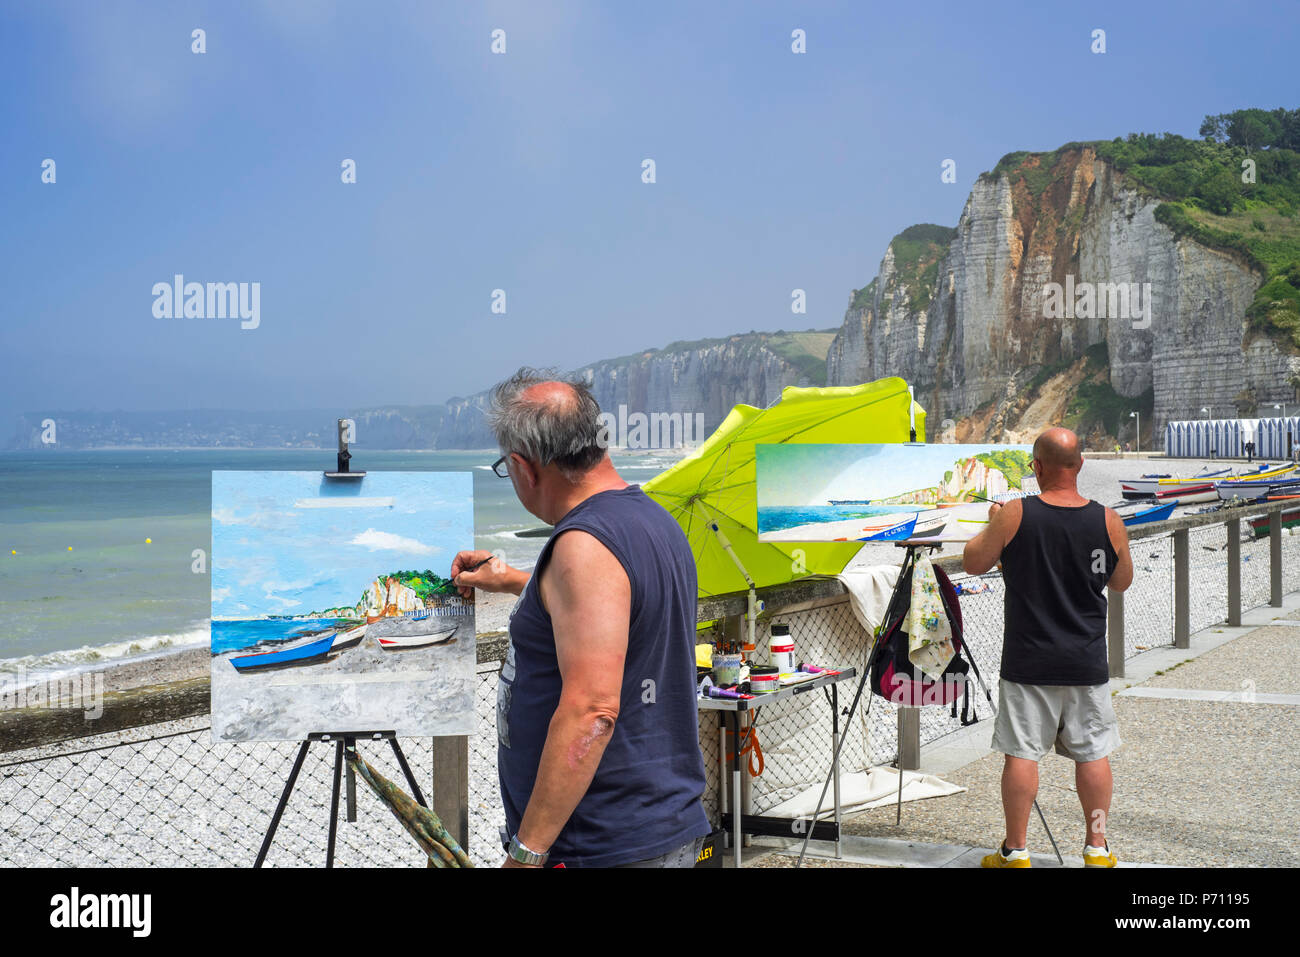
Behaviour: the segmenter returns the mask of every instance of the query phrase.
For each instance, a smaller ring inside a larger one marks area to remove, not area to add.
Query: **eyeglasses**
[[[508,456],[502,456],[493,463],[491,467],[493,472],[499,477],[504,478],[509,478],[508,463]]]

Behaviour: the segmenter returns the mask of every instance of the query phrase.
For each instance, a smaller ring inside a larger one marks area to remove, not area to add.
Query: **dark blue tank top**
[[[1034,495],[1023,499],[1020,526],[1003,551],[1004,605],[1004,643],[1000,677],[1017,683],[1045,685],[1098,685],[1108,682],[1105,585],[1116,568],[1117,556],[1106,527],[1105,507],[1095,501],[1076,507],[1050,505]]]
[[[693,554],[679,524],[635,484],[626,488],[601,492],[580,503],[558,522],[510,616],[510,646],[498,682],[498,772],[508,831],[517,832],[533,788],[549,724],[560,699],[561,684],[551,619],[540,599],[538,583],[558,536],[577,528],[597,538],[622,563],[631,585],[630,627],[618,718],[591,785],[552,847],[549,863],[570,866],[610,866],[655,858],[711,831],[701,803],[706,779],[699,745],[695,655],[697,580]]]

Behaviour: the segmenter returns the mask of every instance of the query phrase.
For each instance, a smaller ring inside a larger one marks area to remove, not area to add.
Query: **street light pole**
[[[1138,454],[1140,454],[1140,413],[1136,411],[1131,411],[1129,417],[1136,419],[1135,445],[1135,449]]]

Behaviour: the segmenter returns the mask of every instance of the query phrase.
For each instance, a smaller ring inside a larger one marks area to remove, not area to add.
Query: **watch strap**
[[[507,856],[516,861],[528,865],[539,866],[545,863],[550,852],[541,853],[533,851],[521,842],[516,834],[511,838],[507,852]]]

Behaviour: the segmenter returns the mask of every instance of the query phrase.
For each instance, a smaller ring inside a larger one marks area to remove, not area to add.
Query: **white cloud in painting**
[[[422,543],[414,539],[370,528],[354,537],[349,544],[364,547],[371,551],[395,551],[413,555],[426,555],[438,552],[439,548]]]

